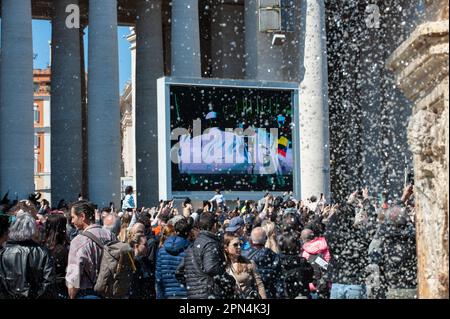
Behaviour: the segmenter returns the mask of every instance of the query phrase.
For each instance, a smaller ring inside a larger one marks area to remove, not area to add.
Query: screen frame
[[[209,200],[213,195],[214,191],[172,191],[172,177],[170,156],[171,142],[171,132],[170,85],[185,86],[210,86],[239,88],[284,90],[292,92],[293,110],[294,115],[292,119],[294,126],[292,134],[293,156],[293,187],[292,191],[295,198],[299,197],[301,193],[300,158],[300,131],[299,88],[299,84],[294,82],[275,82],[244,80],[221,79],[165,77],[162,77],[157,80],[157,105],[158,127],[158,178],[159,198],[164,200],[173,199],[180,199],[188,197],[194,200]],[[264,191],[221,191],[226,199],[234,199],[238,197],[244,200],[255,200],[259,199],[264,195]],[[270,192],[275,196],[283,196],[284,190],[279,192]]]

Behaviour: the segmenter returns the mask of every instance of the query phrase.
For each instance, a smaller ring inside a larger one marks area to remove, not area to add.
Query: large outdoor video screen
[[[217,189],[228,191],[287,191],[293,189],[293,169],[294,165],[292,124],[294,104],[292,90],[212,86],[200,86],[170,85],[170,122],[172,135],[171,154],[172,191],[210,191]]]

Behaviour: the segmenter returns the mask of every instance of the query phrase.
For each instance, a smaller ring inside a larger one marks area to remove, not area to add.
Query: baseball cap
[[[234,232],[238,230],[240,228],[244,226],[244,221],[241,217],[237,216],[237,217],[232,218],[230,222],[228,227],[224,230],[227,232]]]

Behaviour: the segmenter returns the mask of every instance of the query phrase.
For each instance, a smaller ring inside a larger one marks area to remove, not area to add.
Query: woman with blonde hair
[[[121,242],[127,242],[128,238],[128,227],[131,221],[132,217],[128,212],[124,212],[123,216],[121,218],[120,229],[119,233],[118,238]]]
[[[235,278],[236,282],[236,288],[239,299],[267,299],[263,282],[257,270],[256,264],[241,255],[241,244],[239,236],[235,234],[226,233],[224,237],[224,246],[226,261],[226,272]]]
[[[264,220],[261,225],[261,226],[264,230],[267,236],[267,240],[265,246],[265,247],[270,249],[275,253],[279,253],[280,251],[279,246],[276,239],[277,234],[276,233],[276,227],[274,222],[268,220]]]

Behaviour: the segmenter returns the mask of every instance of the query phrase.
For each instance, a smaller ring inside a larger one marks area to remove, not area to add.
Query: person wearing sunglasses
[[[240,299],[267,299],[263,282],[257,270],[256,264],[241,255],[241,242],[239,236],[234,234],[226,233],[224,237],[224,247],[226,259],[226,270],[236,281],[236,293]]]

